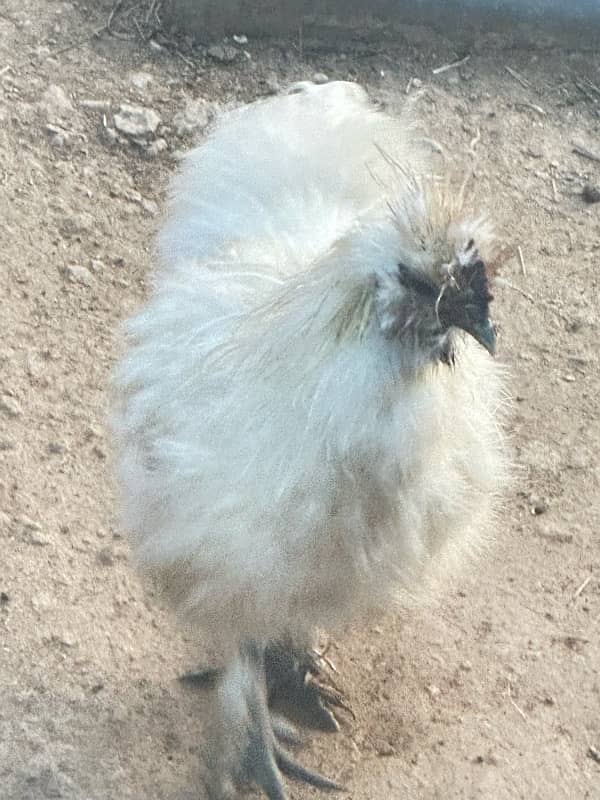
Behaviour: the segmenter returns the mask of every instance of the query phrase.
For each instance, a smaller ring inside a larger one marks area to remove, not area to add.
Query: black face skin
[[[403,264],[398,264],[398,274],[401,285],[430,302],[439,325],[438,333],[443,336],[453,328],[460,328],[475,338],[490,354],[494,355],[496,338],[494,328],[489,319],[489,303],[494,299],[489,289],[489,283],[484,263],[475,252],[471,262],[462,267],[458,267],[451,280],[441,287],[427,277]],[[452,363],[452,353],[451,336],[446,336],[440,349],[439,359],[445,363]]]

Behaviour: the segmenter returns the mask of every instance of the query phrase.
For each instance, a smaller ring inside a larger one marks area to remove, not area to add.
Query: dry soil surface
[[[600,60],[593,52],[569,52],[546,38],[533,50],[513,50],[499,36],[476,36],[465,64],[434,76],[432,69],[466,55],[426,29],[412,28],[371,41],[359,35],[325,48],[307,41],[213,43],[217,49],[174,43],[153,31],[152,4],[118,4],[108,32],[110,3],[3,0],[0,4],[0,647],[0,797],[4,800],[200,800],[204,697],[179,685],[177,675],[202,660],[201,649],[142,588],[127,561],[127,547],[117,528],[105,425],[108,375],[119,351],[119,324],[143,299],[164,190],[179,151],[191,145],[218,111],[320,73],[364,83],[375,100],[394,110],[420,87],[420,116],[457,164],[474,170],[474,190],[501,225],[511,250],[495,305],[501,328],[501,356],[512,372],[516,408],[512,425],[518,474],[493,548],[476,567],[448,587],[438,603],[408,613],[397,610],[366,630],[352,630],[332,643],[329,652],[357,719],[346,717],[341,735],[316,737],[303,753],[305,762],[345,782],[353,800],[600,798],[600,598],[599,505],[600,377],[598,373],[600,205],[586,202],[583,187],[600,184],[600,164],[573,151],[573,141],[600,153]],[[155,110],[133,121],[114,117],[124,102]],[[291,785],[294,800],[316,796],[314,791]]]

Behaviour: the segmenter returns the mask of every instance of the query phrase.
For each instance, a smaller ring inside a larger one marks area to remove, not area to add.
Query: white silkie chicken
[[[358,85],[336,82],[325,85],[300,84],[288,94],[225,113],[205,142],[187,156],[172,186],[168,219],[160,237],[160,267],[148,306],[128,325],[132,344],[118,371],[116,429],[126,522],[141,571],[158,580],[180,613],[191,620],[226,656],[217,687],[221,721],[213,733],[211,797],[227,797],[246,784],[257,784],[271,800],[286,798],[281,773],[330,789],[337,785],[301,767],[282,748],[287,728],[272,724],[269,699],[279,692],[282,708],[317,728],[336,727],[324,697],[310,681],[310,648],[315,628],[338,628],[374,609],[383,609],[398,592],[414,593],[430,571],[472,549],[486,531],[507,472],[501,371],[492,357],[496,335],[488,317],[488,266],[495,256],[489,224],[464,212],[462,193],[434,176],[411,125],[374,110]]]

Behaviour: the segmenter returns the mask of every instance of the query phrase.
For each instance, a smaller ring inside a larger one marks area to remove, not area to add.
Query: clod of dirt
[[[53,121],[65,119],[71,116],[74,112],[74,108],[69,98],[64,90],[58,85],[51,84],[43,95],[40,104],[41,109],[49,121]]]
[[[528,501],[531,513],[536,516],[542,515],[548,511],[548,502],[534,494],[529,496]]]
[[[163,138],[161,138],[145,146],[143,150],[145,156],[149,158],[155,158],[168,149],[168,145],[166,140]]]
[[[119,135],[115,129],[107,126],[101,126],[99,130],[99,137],[102,142],[109,146],[113,146],[117,144],[119,140]]]
[[[281,86],[276,73],[273,72],[268,74],[264,79],[263,82],[266,89],[269,94],[278,94],[281,90]]]
[[[154,82],[154,77],[149,73],[141,71],[130,74],[129,79],[132,85],[141,92],[146,92],[150,85]]]
[[[111,105],[109,100],[84,99],[80,101],[79,105],[83,108],[87,110],[100,112],[105,113],[109,112]]]
[[[600,764],[600,750],[592,746],[590,746],[588,750],[588,755],[595,761]]]
[[[70,132],[58,126],[49,123],[46,126],[46,131],[48,134],[51,146],[58,149],[63,149],[73,145],[73,139]]]
[[[87,286],[92,286],[94,283],[94,279],[90,271],[86,267],[79,265],[68,265],[64,271],[65,276],[68,282],[72,283],[81,284]]]
[[[65,445],[59,442],[53,441],[47,445],[47,450],[50,455],[63,455],[67,449]]]
[[[222,63],[230,63],[234,61],[238,58],[240,51],[236,48],[230,45],[214,45],[209,47],[207,51],[208,55],[213,59]]]
[[[44,533],[40,525],[36,522],[26,517],[22,517],[19,521],[21,529],[21,534],[24,541],[29,544],[42,547],[48,546],[51,542],[50,538]]]
[[[67,215],[61,221],[59,225],[59,230],[62,236],[68,238],[72,238],[84,235],[90,233],[94,227],[94,219],[92,215],[86,212]]]
[[[595,203],[600,202],[600,189],[590,184],[586,184],[582,191],[582,196],[585,202],[591,204]]]
[[[96,558],[99,564],[106,566],[110,566],[114,565],[114,556],[110,547],[105,547],[98,551]]]
[[[21,407],[15,398],[7,394],[0,395],[0,413],[7,417],[14,418],[21,416],[23,412]]]
[[[145,138],[154,135],[161,122],[161,117],[154,109],[128,104],[121,104],[119,112],[114,116],[114,123],[117,130],[126,135],[135,138]]]
[[[201,131],[208,126],[211,118],[211,106],[208,102],[201,98],[188,101],[183,110],[176,113],[173,119],[173,124],[178,136],[195,133]]]

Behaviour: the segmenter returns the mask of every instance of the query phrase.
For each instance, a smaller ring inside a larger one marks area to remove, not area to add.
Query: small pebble
[[[264,84],[269,94],[276,94],[280,92],[281,87],[278,79],[276,73],[269,73],[264,80]]]
[[[106,566],[112,566],[114,563],[114,557],[111,548],[105,547],[98,551],[97,556],[97,560],[101,565]]]
[[[139,72],[135,72],[130,74],[129,79],[131,84],[137,89],[142,92],[145,92],[148,88],[154,81],[153,76],[149,73],[141,71]]]
[[[533,494],[529,496],[528,501],[531,513],[536,516],[544,514],[548,509],[548,504],[545,500]]]
[[[600,189],[590,184],[586,184],[582,191],[582,196],[585,202],[592,204],[600,202]]]
[[[167,150],[168,146],[167,142],[164,138],[160,138],[153,142],[151,144],[144,148],[144,154],[149,158],[154,158]]]
[[[12,418],[16,418],[22,415],[23,411],[17,400],[13,397],[7,394],[0,395],[0,412],[6,416]]]
[[[87,110],[101,112],[106,113],[110,111],[111,105],[110,100],[105,100],[85,99],[80,101],[80,106]]]
[[[72,116],[74,109],[70,99],[62,87],[57,85],[51,84],[44,93],[40,103],[40,107],[47,117],[49,121],[54,121],[69,118]]]
[[[230,63],[234,61],[238,58],[240,52],[237,48],[230,45],[214,45],[209,47],[207,51],[208,55],[215,60],[224,63]]]
[[[63,454],[66,450],[65,446],[59,442],[50,442],[48,445],[48,452],[53,455],[59,455]]]
[[[68,265],[64,271],[65,276],[68,282],[84,285],[89,287],[94,284],[94,279],[91,272],[85,267],[81,265]]]
[[[37,546],[47,546],[51,543],[51,539],[43,532],[41,526],[36,522],[26,517],[22,517],[20,521],[22,529],[22,534],[25,541],[29,544]]]
[[[115,115],[114,120],[115,128],[122,133],[130,137],[141,138],[152,136],[156,131],[161,121],[160,115],[154,109],[125,103],[120,106],[119,112]]]
[[[178,136],[195,133],[202,130],[207,127],[211,119],[212,106],[208,102],[201,98],[188,101],[183,109],[175,114],[173,118],[173,124]]]
[[[112,146],[116,144],[119,140],[119,136],[116,130],[113,128],[105,126],[101,126],[99,135],[101,140],[106,144]]]
[[[92,451],[96,457],[100,459],[101,460],[106,460],[107,456],[107,454],[105,450],[100,446],[99,445],[95,445],[92,449]]]
[[[52,147],[59,149],[63,149],[73,144],[73,138],[70,132],[49,123],[46,127],[46,131],[49,136],[49,141]]]

